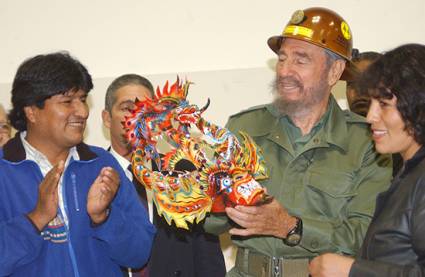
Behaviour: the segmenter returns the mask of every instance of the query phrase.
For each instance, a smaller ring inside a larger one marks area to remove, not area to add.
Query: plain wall
[[[396,1],[392,0],[374,0],[318,1],[300,0],[296,1],[272,0],[259,1],[225,0],[208,1],[198,0],[164,0],[160,1],[132,0],[109,1],[103,0],[76,0],[70,1],[56,0],[23,1],[9,0],[0,0],[0,40],[1,44],[0,59],[0,83],[10,83],[18,65],[26,58],[35,54],[64,49],[68,50],[86,64],[95,78],[114,77],[125,72],[132,71],[150,75],[168,73],[220,70],[266,67],[267,63],[273,56],[265,44],[268,37],[280,33],[294,10],[314,6],[323,6],[333,9],[343,16],[350,26],[353,33],[355,47],[362,49],[383,51],[405,42],[416,42],[425,43],[425,35],[423,31],[425,24],[425,1],[421,0]]]
[[[103,107],[105,90],[113,78],[125,73],[138,73],[146,76],[156,85],[162,86],[167,79],[174,83],[177,73],[195,82],[189,93],[189,101],[202,105],[211,97],[211,104],[206,114],[207,118],[222,126],[229,115],[252,106],[269,102],[271,98],[270,85],[274,77],[275,56],[267,46],[266,41],[270,36],[280,34],[294,10],[314,6],[323,6],[333,9],[343,16],[350,26],[353,34],[354,46],[362,51],[372,50],[385,51],[404,43],[413,42],[425,44],[425,0],[396,1],[385,0],[310,1],[306,0],[290,1],[268,0],[264,1],[222,0],[211,1],[193,0],[172,1],[122,0],[118,1],[82,0],[65,1],[59,0],[46,0],[32,1],[0,0],[0,102],[10,109],[10,84],[18,66],[24,59],[37,54],[61,50],[67,50],[87,66],[93,77],[95,86],[89,97],[91,113],[86,134],[86,142],[102,146],[108,145],[106,132],[101,128],[101,111]],[[345,84],[341,82],[336,89],[338,99],[343,103]],[[233,263],[232,250],[225,250],[228,267]]]
[[[109,1],[59,0],[21,1],[0,0],[0,102],[10,108],[10,84],[18,66],[25,59],[36,54],[62,50],[67,50],[87,66],[94,79],[95,88],[90,94],[91,115],[86,136],[86,142],[102,145],[107,145],[107,139],[99,129],[100,115],[103,106],[105,89],[113,78],[125,73],[133,72],[149,77],[155,86],[162,86],[166,80],[174,81],[177,74],[196,83],[191,88],[189,98],[193,103],[205,103],[207,97],[211,98],[212,103],[207,114],[208,118],[219,124],[224,124],[228,116],[243,109],[270,101],[270,85],[274,77],[275,56],[266,44],[267,38],[280,33],[294,10],[314,6],[322,6],[330,8],[341,14],[349,24],[353,34],[354,46],[362,51],[370,50],[385,51],[406,42],[425,43],[425,0],[396,1],[392,0],[310,1],[306,0],[292,1],[249,1],[235,0],[231,1],[169,0],[158,1],[134,0]],[[343,98],[344,92],[337,89],[337,98]]]

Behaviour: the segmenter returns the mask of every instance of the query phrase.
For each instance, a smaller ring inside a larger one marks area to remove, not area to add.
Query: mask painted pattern
[[[177,80],[170,88],[167,81],[161,92],[158,86],[155,96],[141,101],[136,100],[136,107],[123,123],[126,133],[126,137],[133,148],[132,167],[137,178],[145,187],[153,192],[153,199],[159,214],[163,216],[170,225],[174,222],[177,227],[188,229],[188,223],[197,223],[204,219],[208,212],[224,212],[225,207],[239,205],[259,205],[270,199],[258,181],[268,178],[263,157],[261,151],[247,134],[240,132],[241,141],[228,130],[215,125],[205,120],[202,115],[209,105],[210,101],[202,108],[192,105],[186,100],[191,83],[187,81],[182,83],[177,76]],[[176,167],[177,163],[183,159],[188,161],[197,169],[193,171],[179,171]],[[171,150],[161,156],[157,148],[158,139],[163,139],[171,146]],[[152,159],[158,167],[159,171],[153,171],[147,166]]]

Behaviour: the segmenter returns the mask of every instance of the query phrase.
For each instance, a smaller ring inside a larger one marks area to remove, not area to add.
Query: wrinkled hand
[[[228,232],[232,235],[246,236],[257,235],[263,235],[274,236],[280,238],[286,238],[287,234],[296,224],[296,218],[289,215],[286,209],[279,204],[275,198],[271,202],[258,206],[237,206],[234,208],[226,208],[226,213],[230,219],[245,229],[233,228]]]
[[[105,221],[108,215],[107,211],[111,202],[115,196],[120,184],[120,179],[118,174],[115,170],[110,167],[106,167],[101,170],[99,175],[91,186],[88,193],[87,204],[87,211],[91,219],[94,224],[100,224]]]
[[[312,260],[309,265],[309,270],[312,277],[348,277],[351,267],[354,262],[353,258],[343,256],[336,254],[327,253],[317,257]]]
[[[65,162],[61,161],[56,165],[48,172],[43,180],[39,186],[38,197],[37,203],[35,209],[28,214],[28,216],[33,223],[38,229],[40,231],[52,220],[56,217],[57,213],[58,205],[58,184],[64,169],[64,163]]]

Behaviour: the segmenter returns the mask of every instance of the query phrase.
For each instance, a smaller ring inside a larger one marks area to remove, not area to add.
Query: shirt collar
[[[347,115],[341,110],[332,94],[330,96],[328,107],[326,113],[328,113],[327,118],[320,127],[320,129],[316,135],[320,136],[320,140],[327,143],[340,147],[342,150],[346,151],[348,147],[348,142],[346,138],[348,133],[347,126]],[[268,104],[266,107],[274,121],[266,125],[268,129],[263,129],[262,132],[263,134],[272,133],[274,128],[279,125],[280,118],[283,117],[277,111],[273,104]]]
[[[38,164],[40,168],[43,175],[44,176],[46,175],[48,171],[50,171],[53,167],[48,159],[43,153],[39,151],[34,147],[25,139],[27,133],[28,132],[24,131],[20,133],[20,138],[22,142],[25,151],[26,157],[27,160],[31,160]],[[77,152],[76,147],[75,146],[70,149],[70,150],[67,158],[65,162],[66,166],[69,162],[72,157],[75,160],[79,160],[79,156]]]
[[[112,155],[118,162],[122,168],[125,172],[126,176],[131,180],[133,179],[133,176],[130,170],[128,170],[128,169],[131,164],[128,160],[116,152],[113,148],[111,146],[109,150]]]

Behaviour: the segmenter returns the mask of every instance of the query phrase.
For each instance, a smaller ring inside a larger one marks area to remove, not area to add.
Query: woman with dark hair
[[[403,159],[403,167],[395,178],[387,191],[380,194],[377,198],[375,213],[357,257],[353,258],[335,254],[324,254],[312,260],[310,264],[310,272],[313,277],[330,276],[359,276],[363,277],[374,276],[425,276],[425,139],[425,46],[417,44],[407,44],[388,52],[366,70],[361,80],[361,87],[371,95],[371,103],[367,117],[367,121],[371,124],[372,134],[376,149],[379,153],[400,153]]]

